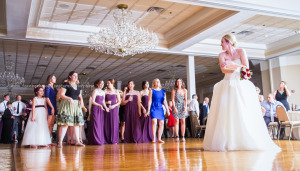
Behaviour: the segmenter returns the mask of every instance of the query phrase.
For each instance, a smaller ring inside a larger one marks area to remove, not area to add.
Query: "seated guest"
[[[12,141],[12,135],[11,137],[13,127],[14,119],[14,117],[12,113],[13,109],[12,111],[12,106],[11,102],[7,102],[6,105],[7,107],[2,117],[3,123],[3,127],[1,141],[6,144],[11,143]]]
[[[276,108],[278,105],[282,106],[284,105],[280,102],[275,100],[274,101],[273,94],[269,94],[267,98],[267,101],[265,101],[261,102],[262,109],[264,109],[265,110],[264,119],[267,127],[270,122],[278,122],[278,119],[276,113]]]

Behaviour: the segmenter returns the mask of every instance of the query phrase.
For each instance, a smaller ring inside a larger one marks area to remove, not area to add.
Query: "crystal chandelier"
[[[132,21],[132,12],[127,10],[128,6],[125,4],[118,4],[118,9],[114,11],[113,16],[115,20],[114,25],[110,27],[103,27],[98,29],[100,29],[97,33],[92,33],[87,39],[90,48],[95,51],[104,53],[111,54],[123,57],[129,55],[134,55],[144,53],[149,51],[157,47],[159,40],[156,34],[148,31],[142,28],[138,28]]]
[[[25,79],[17,74],[16,74],[12,71],[13,67],[14,64],[12,60],[9,59],[9,60],[6,61],[5,68],[6,68],[5,72],[1,73],[0,74],[0,85],[8,88],[8,92],[11,92],[12,88],[15,87],[23,85],[25,83]],[[10,58],[10,54],[9,57]]]
[[[162,84],[162,86],[165,90],[169,92],[172,91],[172,90],[174,87],[176,79],[175,78],[176,73],[174,68],[172,66],[171,70],[170,68],[168,73],[169,79],[165,81],[166,82]]]

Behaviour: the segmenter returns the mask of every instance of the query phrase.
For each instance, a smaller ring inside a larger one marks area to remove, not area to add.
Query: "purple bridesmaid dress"
[[[129,101],[125,106],[125,125],[124,142],[127,143],[141,143],[142,141],[142,135],[140,121],[138,111],[138,97],[137,95],[127,95],[125,99],[127,100],[130,96],[132,96],[132,101]]]
[[[105,120],[104,130],[105,140],[105,144],[114,144],[119,143],[119,109],[118,107],[114,107],[116,108],[110,110],[110,112],[105,112],[104,120]],[[111,101],[111,104],[109,105],[113,105],[117,103],[117,95],[115,94],[107,94],[105,98],[105,101]]]
[[[150,116],[145,117],[145,115],[142,111],[142,117],[141,115],[140,119],[142,134],[142,142],[152,142],[153,138],[152,129],[152,120]],[[143,97],[142,95],[141,101],[142,99],[142,104],[147,111],[148,107],[148,97],[149,96],[145,95]]]
[[[90,124],[88,140],[88,144],[91,145],[103,145],[104,143],[104,130],[103,132],[104,126],[104,111],[98,106],[92,105],[91,110]],[[97,97],[96,95],[95,102],[102,105],[103,105],[103,100],[104,96],[102,96],[98,95]]]

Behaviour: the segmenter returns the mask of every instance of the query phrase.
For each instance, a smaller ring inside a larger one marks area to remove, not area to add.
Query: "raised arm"
[[[227,69],[225,68],[226,64],[225,57],[224,58],[224,53],[220,53],[219,56],[219,62],[222,73],[226,74],[227,73],[233,73],[234,71],[235,70]]]

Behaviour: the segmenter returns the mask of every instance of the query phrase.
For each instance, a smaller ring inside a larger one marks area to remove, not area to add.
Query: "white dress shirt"
[[[23,102],[19,101],[16,101],[12,103],[12,105],[13,113],[11,113],[15,116],[20,116],[25,112],[26,106]],[[19,104],[19,112],[17,111],[18,107],[18,102]]]
[[[5,110],[7,107],[7,102],[5,99],[4,101],[0,103],[0,112],[3,116]]]
[[[197,115],[198,118],[199,116],[199,105],[197,100],[193,99],[192,99],[189,105],[189,111],[195,111]]]
[[[210,109],[208,103],[207,105],[204,101],[203,103],[203,107],[204,105],[207,109],[207,114],[208,114]]]

